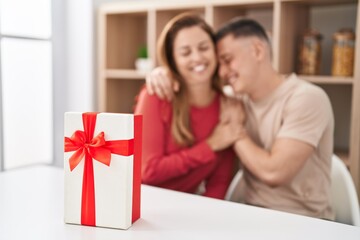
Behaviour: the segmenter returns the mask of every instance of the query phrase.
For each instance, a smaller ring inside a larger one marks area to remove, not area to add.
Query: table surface
[[[360,228],[343,224],[266,209],[188,194],[142,185],[142,217],[127,230],[121,230],[65,224],[63,220],[64,205],[63,174],[63,169],[47,166],[37,166],[7,171],[0,174],[0,239],[4,240],[11,239],[26,239],[49,240],[64,239],[68,240],[77,239],[95,240],[100,239],[132,239],[143,240],[198,239],[287,239],[360,239]]]

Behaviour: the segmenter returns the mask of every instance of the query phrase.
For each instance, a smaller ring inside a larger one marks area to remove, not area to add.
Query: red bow
[[[75,152],[69,159],[70,170],[73,171],[85,156],[82,195],[81,224],[95,226],[95,201],[94,182],[93,163],[92,158],[108,166],[111,164],[111,153],[126,156],[133,155],[134,147],[134,139],[126,140],[122,140],[106,141],[104,132],[100,132],[96,137],[93,137],[96,123],[96,119],[97,113],[85,113],[82,115],[83,121],[84,131],[76,130],[71,138],[65,137],[65,152]]]
[[[65,152],[75,151],[75,153],[70,157],[69,162],[71,172],[77,166],[84,157],[85,154],[90,154],[91,158],[96,160],[108,166],[110,165],[111,159],[111,153],[127,156],[132,155],[133,145],[133,139],[127,140],[106,141],[104,137],[104,132],[101,132],[88,143],[86,140],[86,135],[84,131],[76,130],[71,138],[65,137]]]

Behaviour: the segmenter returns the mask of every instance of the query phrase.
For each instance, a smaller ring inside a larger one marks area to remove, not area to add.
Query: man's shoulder
[[[294,115],[300,114],[303,116],[307,115],[330,116],[332,112],[332,108],[330,100],[326,92],[322,88],[311,83],[296,77],[296,79],[293,79],[294,83],[292,87],[292,91],[290,92],[286,100],[285,109],[284,107],[285,112],[289,115],[296,114]]]
[[[320,87],[312,83],[298,77],[298,76],[294,74],[290,77],[293,83],[292,90],[292,94],[295,98],[302,97],[311,101],[313,100],[322,99],[328,99],[328,97],[325,91]]]

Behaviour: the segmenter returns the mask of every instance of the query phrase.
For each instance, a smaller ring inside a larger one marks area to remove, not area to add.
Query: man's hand
[[[220,121],[223,123],[233,122],[239,125],[240,126],[245,124],[246,118],[245,108],[242,101],[239,99],[234,99],[226,98],[221,100],[221,108]]]
[[[155,94],[156,95],[161,99],[167,99],[165,100],[171,101],[172,100],[174,96],[174,92],[177,92],[179,89],[179,84],[178,82],[173,80],[171,75],[169,71],[164,67],[159,67],[155,68],[151,73],[147,74],[146,79],[146,85],[148,93],[151,95]]]

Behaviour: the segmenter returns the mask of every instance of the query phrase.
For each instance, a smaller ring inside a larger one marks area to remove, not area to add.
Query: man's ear
[[[265,42],[257,38],[254,38],[252,42],[253,42],[254,54],[255,57],[258,61],[262,61],[266,56],[267,52],[267,46]]]

